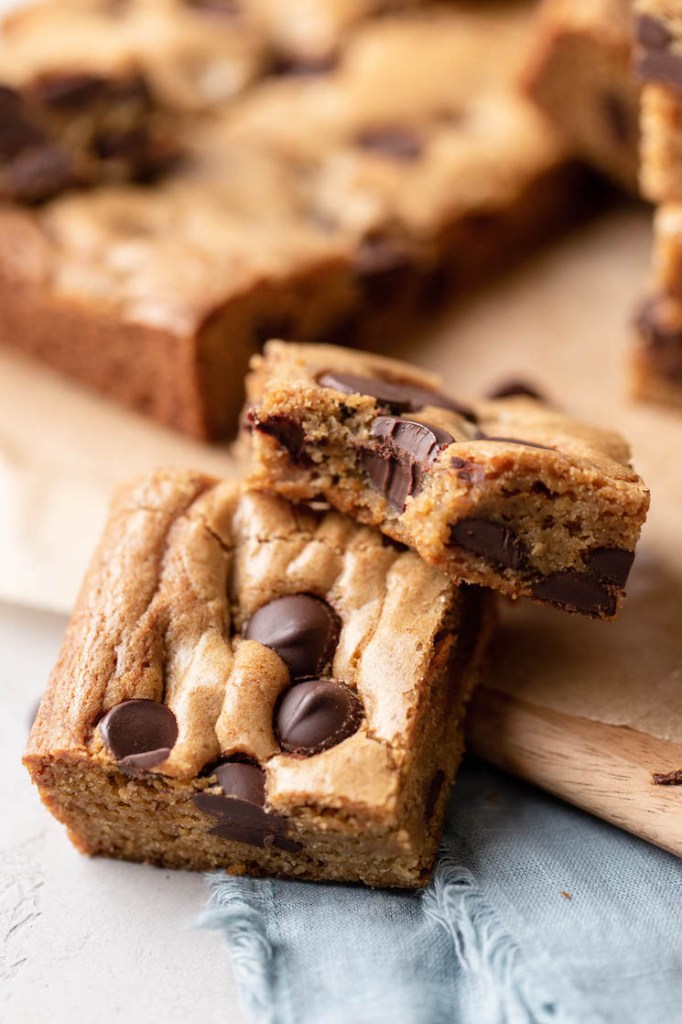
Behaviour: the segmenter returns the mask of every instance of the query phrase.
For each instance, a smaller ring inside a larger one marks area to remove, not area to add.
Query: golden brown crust
[[[29,741],[24,759],[47,804],[86,850],[197,868],[217,866],[316,877],[355,878],[378,884],[421,884],[433,859],[448,790],[460,755],[462,715],[491,626],[488,597],[461,592],[414,554],[385,543],[380,535],[333,512],[320,513],[196,473],[162,473],[121,490],[85,582]],[[358,731],[325,751],[304,758],[282,752],[273,729],[274,708],[291,683],[286,665],[273,650],[243,635],[252,614],[270,601],[289,593],[314,593],[329,603],[342,622],[330,672],[358,695],[365,715]],[[289,836],[305,848],[297,854],[269,848],[263,852],[207,835],[210,822],[191,802],[192,796],[215,783],[201,772],[220,758],[236,758],[263,765],[267,774],[267,809],[286,818]],[[180,733],[167,759],[132,778],[119,768],[97,727],[102,715],[128,699],[161,701],[173,712]],[[439,771],[444,781],[436,812],[425,822],[430,786]],[[158,802],[169,841],[158,835],[154,819]],[[366,848],[368,861],[356,861]]]

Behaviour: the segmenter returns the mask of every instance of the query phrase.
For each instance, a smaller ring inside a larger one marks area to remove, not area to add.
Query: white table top
[[[207,891],[200,875],[83,857],[72,848],[62,827],[44,810],[20,760],[32,713],[56,655],[66,620],[59,616],[0,605],[0,892],[0,1020],[3,1024],[72,1023],[76,1021],[181,1024],[240,1024],[248,1019],[240,1008],[228,955],[218,934],[194,928],[192,922],[207,900]]]

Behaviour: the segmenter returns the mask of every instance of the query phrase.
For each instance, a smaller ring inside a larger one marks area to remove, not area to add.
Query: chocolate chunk
[[[445,775],[443,771],[439,769],[435,774],[430,783],[425,804],[425,821],[428,823],[432,817],[445,780]]]
[[[451,467],[456,470],[458,478],[467,483],[479,483],[485,479],[485,471],[484,467],[468,459],[457,456],[453,456],[450,460]]]
[[[682,785],[682,769],[678,769],[663,773],[659,772],[652,772],[652,782],[657,785]]]
[[[258,609],[251,618],[244,634],[246,639],[255,640],[274,650],[286,664],[293,678],[301,678],[319,675],[330,666],[340,633],[340,620],[331,607],[322,599],[305,594],[283,596],[272,601]]]
[[[527,561],[527,554],[524,542],[511,527],[483,518],[470,517],[460,520],[451,527],[451,542],[502,567],[517,570],[523,569]]]
[[[635,31],[636,41],[641,45],[649,49],[657,50],[666,48],[672,41],[672,37],[665,23],[651,15],[645,14],[641,14],[637,16],[635,24]]]
[[[375,234],[366,236],[362,241],[356,253],[353,268],[366,301],[375,306],[391,303],[408,287],[415,270],[414,257],[411,251],[400,240],[383,235]]]
[[[220,819],[218,824],[209,830],[210,834],[226,839],[260,847],[275,845],[294,851],[302,847],[291,839],[289,847],[276,841],[283,836],[287,829],[286,818],[265,811],[265,774],[260,766],[245,762],[223,761],[213,770],[221,793],[201,792],[194,795],[193,802],[202,811]]]
[[[617,548],[602,547],[595,549],[588,554],[585,560],[590,569],[592,574],[596,576],[602,581],[610,583],[623,588],[626,583],[635,558],[635,552]]]
[[[525,381],[518,379],[511,379],[501,383],[486,394],[486,397],[492,400],[513,397],[527,397],[539,401],[545,401],[544,396],[532,385]]]
[[[164,704],[149,699],[131,699],[118,704],[109,710],[99,723],[99,728],[102,738],[112,755],[124,769],[141,770],[151,768],[167,759],[178,737],[178,725],[172,710]]]
[[[283,695],[275,714],[275,731],[283,750],[300,755],[311,756],[338,744],[356,732],[362,719],[362,710],[359,700],[352,691],[342,684],[327,680],[314,679],[294,685]]]
[[[664,50],[641,50],[636,53],[635,60],[635,71],[640,78],[646,81],[653,81],[669,85],[676,89],[682,88],[682,55]]]
[[[55,73],[44,75],[34,81],[27,92],[27,99],[31,102],[61,110],[81,109],[103,98],[109,90],[107,80],[100,76],[86,73],[74,74],[60,74]]]
[[[288,417],[281,415],[274,415],[262,420],[255,418],[254,423],[254,428],[261,433],[271,436],[290,453],[294,462],[301,462],[306,458],[305,449],[305,432],[300,424]]]
[[[411,162],[416,160],[421,156],[423,149],[423,144],[417,135],[410,128],[399,126],[386,126],[367,129],[359,133],[355,138],[355,144],[360,148],[381,156],[400,161]]]
[[[342,372],[327,371],[320,374],[317,379],[321,386],[339,391],[345,394],[359,394],[375,398],[378,404],[387,406],[392,413],[397,414],[408,412],[416,412],[428,406],[448,409],[460,415],[471,422],[476,422],[476,414],[470,409],[457,403],[443,394],[427,389],[415,384],[394,382],[378,378],[370,378]]]
[[[43,145],[46,141],[46,137],[43,131],[27,120],[18,112],[6,113],[0,105],[0,160],[11,160],[24,150]]]
[[[8,189],[15,197],[25,201],[42,201],[75,184],[77,179],[71,162],[68,156],[47,142],[46,144],[22,150],[5,169],[5,173]]]
[[[381,417],[373,421],[370,433],[380,442],[377,449],[360,449],[359,460],[375,489],[380,490],[395,508],[402,510],[409,495],[416,493],[422,488],[424,476],[439,453],[442,447],[452,443],[454,439],[449,433],[429,424],[393,417]]]
[[[581,573],[571,569],[567,569],[544,577],[536,581],[532,587],[532,595],[537,599],[569,611],[587,614],[597,617],[614,615],[616,610],[616,600],[607,585],[603,584],[590,573]]]

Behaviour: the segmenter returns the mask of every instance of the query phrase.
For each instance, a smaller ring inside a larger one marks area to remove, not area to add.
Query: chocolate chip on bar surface
[[[412,887],[426,883],[436,854],[448,794],[461,755],[463,714],[492,626],[492,596],[479,588],[459,587],[406,548],[334,511],[289,504],[285,499],[198,473],[160,473],[119,493],[30,738],[25,761],[45,801],[83,851],[177,867]]]
[[[253,483],[301,502],[319,497],[361,521],[377,527],[456,579],[487,586],[511,597],[526,597],[558,608],[598,618],[610,618],[617,612],[648,506],[648,491],[631,466],[628,444],[618,434],[574,421],[516,386],[503,388],[502,397],[463,403],[448,396],[439,378],[397,361],[332,348],[271,342],[253,362],[249,386],[254,461]],[[294,456],[272,425],[283,422],[300,441]]]

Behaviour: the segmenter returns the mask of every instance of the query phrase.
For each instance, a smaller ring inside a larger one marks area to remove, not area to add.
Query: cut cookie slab
[[[580,156],[607,174],[619,184],[633,191],[637,190],[639,119],[639,85],[632,69],[633,17],[633,0],[543,0],[538,17],[538,30],[525,80],[528,93],[548,115]]]
[[[182,868],[361,882],[377,886],[417,886],[426,882],[434,860],[450,788],[461,755],[463,715],[492,625],[492,595],[478,588],[456,586],[413,553],[334,511],[316,511],[197,474],[161,474],[120,491],[80,597],[28,743],[25,762],[47,808],[66,825],[74,844],[85,852]]]
[[[273,340],[255,360],[247,391],[251,407],[245,419],[251,430],[254,465],[251,483],[298,501],[320,498],[414,549],[427,561],[457,579],[488,586],[512,597],[524,597],[597,618],[611,618],[618,609],[648,506],[648,491],[630,465],[628,444],[617,433],[581,425],[525,394],[495,400],[462,402],[445,393],[440,379],[404,363],[326,346],[287,345]]]

